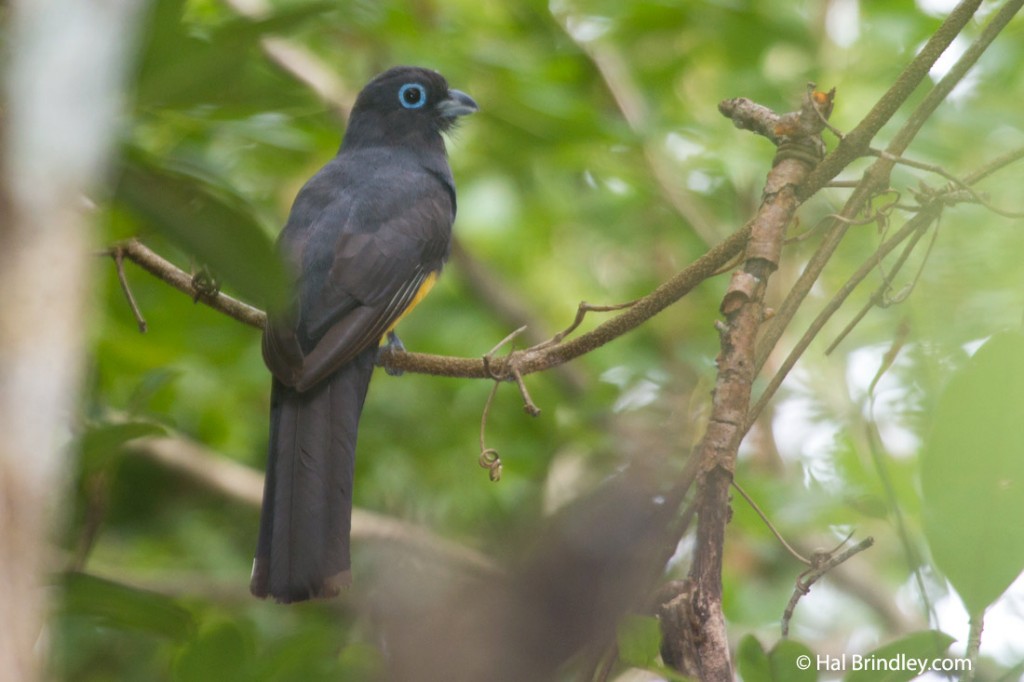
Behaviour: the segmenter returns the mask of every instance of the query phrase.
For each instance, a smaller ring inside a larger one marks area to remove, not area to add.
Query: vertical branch
[[[10,6],[2,139],[0,153],[0,397],[0,558],[0,657],[7,679],[42,680],[46,654],[41,633],[47,609],[48,572],[55,568],[48,544],[69,468],[64,458],[67,436],[78,398],[89,297],[89,267],[94,257],[83,196],[95,188],[96,179],[103,176],[120,106],[118,91],[126,64],[125,43],[141,0],[23,0]]]
[[[765,317],[763,298],[769,277],[778,267],[785,230],[800,203],[797,190],[806,178],[822,147],[820,136],[824,116],[831,110],[832,93],[809,92],[800,112],[780,116],[745,100],[734,100],[719,106],[738,126],[755,130],[782,141],[776,163],[768,175],[761,204],[753,220],[742,269],[734,274],[720,307],[726,321],[719,324],[721,344],[711,418],[696,454],[698,470],[698,523],[694,561],[691,567],[692,598],[688,604],[690,629],[685,635],[690,641],[677,648],[696,652],[697,673],[704,682],[733,680],[733,674],[722,606],[722,560],[725,528],[730,516],[729,495],[740,431],[745,424],[755,370],[756,335]]]

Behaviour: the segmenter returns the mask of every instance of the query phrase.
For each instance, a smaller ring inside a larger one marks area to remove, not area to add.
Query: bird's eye
[[[401,105],[405,108],[410,109],[417,109],[423,107],[427,100],[425,87],[418,83],[408,83],[401,87],[398,94]]]

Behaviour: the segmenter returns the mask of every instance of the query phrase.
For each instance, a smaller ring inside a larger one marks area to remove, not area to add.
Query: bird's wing
[[[362,191],[340,192],[302,231],[301,277],[298,283],[298,317],[272,321],[264,338],[264,356],[272,372],[284,383],[305,391],[370,346],[376,345],[414,300],[425,282],[440,269],[449,249],[452,214],[451,195],[430,176],[407,179],[399,192]],[[395,187],[388,182],[376,186]]]

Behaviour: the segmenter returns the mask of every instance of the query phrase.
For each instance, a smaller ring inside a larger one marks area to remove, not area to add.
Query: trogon
[[[392,329],[430,290],[450,253],[452,223],[456,214],[456,193],[442,135],[460,118],[479,109],[471,96],[450,87],[439,73],[421,68],[395,67],[372,79],[356,98],[339,153],[301,188],[277,245],[293,281],[291,305],[270,313],[262,344],[264,361],[272,374],[269,449],[259,534],[250,587],[253,595],[289,602],[336,595],[350,580],[350,538],[354,460],[359,419],[380,345],[385,337],[397,342]]]

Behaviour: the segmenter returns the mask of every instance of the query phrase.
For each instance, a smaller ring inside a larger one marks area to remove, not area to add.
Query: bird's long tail
[[[370,348],[309,391],[300,393],[274,380],[271,395],[270,443],[258,542],[250,587],[252,594],[261,597],[271,596],[280,602],[290,602],[336,595],[350,580],[350,537],[354,460],[359,419],[372,373],[376,349]]]

